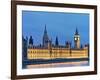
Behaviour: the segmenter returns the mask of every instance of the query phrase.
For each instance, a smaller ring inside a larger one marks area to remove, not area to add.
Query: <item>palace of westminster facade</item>
[[[58,37],[56,37],[55,44],[52,43],[52,40],[50,40],[46,29],[46,25],[45,28],[43,37],[42,44],[35,46],[37,45],[34,45],[32,36],[30,36],[29,40],[28,38],[24,38],[23,36],[22,40],[23,50],[22,49],[23,53],[23,59],[29,59],[27,60],[38,59],[49,59],[64,58],[88,58],[89,56],[89,47],[88,43],[87,45],[80,46],[80,36],[77,29],[76,30],[75,34],[74,35],[74,40],[73,38],[74,42],[74,46],[72,49],[71,44],[72,43],[67,41],[65,44],[66,45],[60,45],[58,39]]]

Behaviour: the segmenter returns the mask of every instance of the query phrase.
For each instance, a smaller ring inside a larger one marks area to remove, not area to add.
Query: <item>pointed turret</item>
[[[33,45],[33,40],[32,36],[30,36],[29,41],[29,45]]]
[[[55,46],[58,46],[59,45],[58,38],[56,35]]]
[[[75,35],[79,35],[77,27],[76,30]]]
[[[49,46],[48,45],[49,38],[47,33],[46,24],[45,26],[43,38],[43,46],[45,47]]]
[[[45,27],[44,34],[47,34],[46,24]]]

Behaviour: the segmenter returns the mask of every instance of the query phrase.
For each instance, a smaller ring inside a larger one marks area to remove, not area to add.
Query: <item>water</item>
[[[51,60],[53,59],[49,60],[51,59],[47,60],[39,60],[41,59],[36,60],[26,61],[24,62],[24,66],[27,66],[22,69],[27,68],[46,68],[50,67],[48,68],[52,67],[50,68],[55,67],[68,67],[81,66],[89,66],[89,59],[87,58],[82,59],[84,58],[82,58],[78,59],[80,58],[76,59],[55,59]]]

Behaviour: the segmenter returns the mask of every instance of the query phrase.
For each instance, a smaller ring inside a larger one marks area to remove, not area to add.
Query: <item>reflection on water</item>
[[[40,59],[29,60],[25,60],[23,63],[22,61],[23,65],[23,69],[30,68],[46,68],[59,67],[69,67],[82,66],[89,66],[89,58],[68,58],[70,59],[66,58],[68,59],[62,58],[59,58],[55,59],[50,59],[46,60]]]
[[[50,68],[59,67],[69,67],[82,66],[89,66],[89,62],[87,61],[81,61],[79,62],[67,62],[57,63],[45,64],[41,64],[31,65],[27,65],[27,68],[49,68],[52,67]]]

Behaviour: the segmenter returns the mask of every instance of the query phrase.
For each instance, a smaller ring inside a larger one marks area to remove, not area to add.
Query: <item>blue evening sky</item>
[[[63,44],[64,46],[66,40],[67,41],[71,41],[73,45],[74,43],[74,36],[76,29],[77,28],[79,32],[81,41],[81,44],[85,44],[89,43],[89,14],[85,13],[72,13],[56,12],[46,12],[42,11],[44,12],[40,11],[22,11],[22,31],[23,29],[22,33],[25,38],[27,35],[28,39],[31,35],[32,36],[34,40],[34,44],[36,44],[36,45],[41,43],[42,45],[42,39],[44,31],[45,25],[46,25],[49,38],[51,39],[51,37],[54,44],[56,36],[58,36],[59,44]]]

